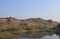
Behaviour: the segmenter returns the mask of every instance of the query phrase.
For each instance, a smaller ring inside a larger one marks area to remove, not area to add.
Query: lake
[[[51,35],[47,35],[40,38],[18,38],[21,39],[60,39],[60,36],[55,34]]]

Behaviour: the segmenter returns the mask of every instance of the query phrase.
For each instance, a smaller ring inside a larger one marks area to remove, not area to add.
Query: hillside
[[[17,19],[13,17],[7,17],[5,18],[0,18],[0,38],[4,39],[5,38],[7,37],[8,38],[15,36],[22,35],[20,36],[24,36],[26,34],[31,37],[37,36],[36,35],[41,33],[44,32],[46,33],[47,31],[47,33],[52,31],[51,28],[57,27],[55,26],[59,23],[51,20],[45,20],[41,18],[35,18],[23,19]],[[33,34],[33,35],[32,36],[32,34]]]
[[[54,27],[59,23],[51,20],[46,20],[39,18],[31,18],[27,19],[23,20],[25,19],[22,20],[11,17],[6,17],[8,18],[0,18],[0,27],[4,27],[9,25],[10,24],[17,26],[21,24],[21,23],[24,24],[24,23],[28,25],[29,26],[36,27],[45,26],[50,27]]]

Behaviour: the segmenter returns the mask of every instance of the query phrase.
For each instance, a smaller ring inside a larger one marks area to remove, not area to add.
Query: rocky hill
[[[50,20],[46,20],[39,18],[35,18],[23,19],[17,19],[13,17],[8,17],[6,18],[0,18],[0,29],[1,27],[4,28],[2,27],[7,28],[11,26],[9,25],[17,26],[21,24],[26,24],[27,26],[36,27],[40,27],[40,26],[44,27],[45,26],[50,28],[55,27],[58,23],[58,22]]]
[[[36,18],[22,19],[17,19],[13,17],[7,17],[5,18],[0,18],[0,39],[6,39],[4,38],[9,39],[10,39],[10,38],[18,36],[22,37],[26,36],[24,37],[39,37],[39,36],[44,34],[44,35],[49,33],[52,32],[50,33],[54,32],[53,28],[57,26],[56,25],[59,23],[51,20],[45,20],[41,18]]]
[[[30,24],[37,27],[37,26],[41,26],[44,27],[45,26],[50,28],[51,26],[51,28],[56,26],[58,23],[58,22],[51,20],[45,20],[41,18],[29,18],[31,19],[27,19],[26,21],[29,26]]]

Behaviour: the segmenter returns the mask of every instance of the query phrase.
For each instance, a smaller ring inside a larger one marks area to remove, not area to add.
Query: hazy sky
[[[24,18],[34,18],[37,17],[35,18],[39,17],[37,18],[49,19],[58,20],[59,22],[60,18],[60,0],[0,0],[0,17],[7,17],[12,16],[10,17],[21,18],[19,19]]]

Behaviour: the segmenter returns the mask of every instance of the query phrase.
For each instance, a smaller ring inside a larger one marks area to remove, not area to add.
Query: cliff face
[[[30,19],[26,19],[26,20],[20,20],[20,19],[17,19],[12,17],[7,17],[7,18],[0,18],[0,25],[1,27],[5,27],[6,28],[6,27],[9,27],[9,25],[11,25],[11,24],[15,26],[17,26],[20,25],[22,23],[23,24],[23,23],[26,23],[28,26],[32,26],[32,27],[40,27],[41,25],[43,28],[45,26],[50,28],[55,27],[59,23],[51,20],[45,20],[40,18],[30,18]],[[5,26],[7,26],[5,27]]]

